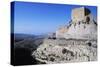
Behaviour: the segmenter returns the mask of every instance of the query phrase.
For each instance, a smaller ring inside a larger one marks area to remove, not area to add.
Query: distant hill
[[[21,41],[28,38],[34,38],[35,36],[35,35],[23,34],[16,34],[18,33],[14,34],[15,42]]]
[[[15,65],[21,65],[19,64],[24,65],[29,63],[32,64],[30,63],[35,64],[37,63],[35,59],[33,57],[32,59],[31,53],[35,50],[41,45],[39,44],[42,44],[44,39],[48,36],[46,35],[38,35],[24,34],[19,34],[15,33],[15,34],[10,34],[13,36],[14,35],[14,44],[12,42],[12,45],[14,45],[14,51],[15,55],[14,57],[15,61],[14,59]],[[12,41],[13,41],[13,40],[12,39]],[[23,61],[23,59],[24,59],[24,60]],[[33,63],[33,61],[34,61],[34,62]]]

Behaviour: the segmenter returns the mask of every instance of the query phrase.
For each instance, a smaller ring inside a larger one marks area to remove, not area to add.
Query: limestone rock
[[[59,38],[63,38],[70,39],[68,38],[79,39],[95,39],[96,41],[97,37],[97,23],[95,22],[90,10],[84,7],[80,7],[82,8],[76,8],[72,10],[72,20],[69,22],[70,24],[66,26],[59,28],[56,32],[56,37]]]
[[[37,60],[42,63],[48,63],[46,64],[51,63],[61,63],[70,62],[74,62],[89,61],[93,61],[97,60],[97,47],[92,46],[94,45],[97,46],[96,44],[98,43],[95,41],[80,40],[73,40],[59,39],[54,40],[52,39],[45,39],[43,44],[40,45],[37,50],[33,52],[32,56]]]
[[[65,26],[59,28],[56,32],[57,33],[53,35],[48,38],[45,38],[42,44],[32,53],[32,57],[36,59],[38,61],[42,63],[57,63],[74,62],[89,61],[93,61],[97,60],[97,23],[95,22],[90,10],[84,7],[80,7],[82,8],[76,8],[72,10],[71,18],[72,16],[70,23],[69,21],[69,25],[65,25]]]

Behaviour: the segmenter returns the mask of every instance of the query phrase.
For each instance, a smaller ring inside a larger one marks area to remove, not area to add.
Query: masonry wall
[[[75,22],[84,20],[85,14],[85,8],[83,7],[79,8],[76,8],[72,10],[72,15],[71,13],[72,21],[74,21]]]

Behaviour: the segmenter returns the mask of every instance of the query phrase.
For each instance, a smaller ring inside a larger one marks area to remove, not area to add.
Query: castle
[[[70,39],[68,38],[81,39],[96,39],[97,37],[97,27],[96,22],[95,22],[90,10],[89,9],[84,7],[79,7],[81,8],[76,8],[72,10],[71,16],[71,20],[69,24],[69,25],[64,26],[59,28],[56,32],[56,37],[59,38],[63,38]]]
[[[90,10],[84,7],[79,7],[81,8],[76,8],[72,10],[71,18],[74,22],[83,21],[85,22],[87,18],[91,18],[91,21],[93,19],[91,15],[90,17],[91,11]]]
[[[90,10],[84,7],[79,7],[81,8],[76,8],[72,10],[71,16],[71,20],[68,25],[63,26],[59,28],[56,32],[56,35],[55,33],[51,33],[49,34],[49,38],[43,40],[43,43],[38,47],[36,51],[33,52],[32,56],[36,58],[36,60],[38,60],[40,62],[49,64],[54,63],[59,63],[78,62],[89,61],[93,61],[97,60],[97,25],[93,18],[93,17]]]

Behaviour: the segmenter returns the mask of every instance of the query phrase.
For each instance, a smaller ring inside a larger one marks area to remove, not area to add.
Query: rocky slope
[[[73,15],[72,13],[72,20],[71,20],[69,25],[64,25],[66,26],[62,27],[56,31],[56,37],[54,36],[55,37],[46,38],[44,39],[42,44],[32,53],[32,57],[34,58],[41,63],[57,63],[74,62],[89,61],[93,61],[97,60],[97,23],[94,21],[92,16],[91,15],[91,11],[89,9],[82,7],[83,8],[79,8],[72,11]],[[75,10],[75,14],[74,12]],[[87,12],[84,12],[85,11]]]
[[[92,41],[85,40],[78,40],[68,39],[70,40],[62,39],[54,39],[56,40],[50,39],[45,39],[43,44],[41,44],[35,52],[33,52],[32,56],[37,60],[42,63],[58,63],[73,62],[88,61],[93,61],[97,60],[97,43],[94,39],[93,41],[91,40]]]

